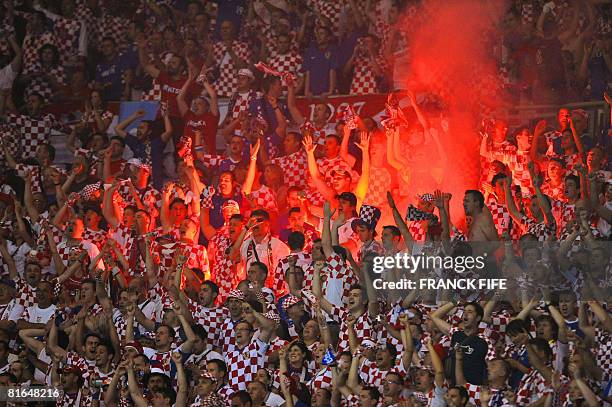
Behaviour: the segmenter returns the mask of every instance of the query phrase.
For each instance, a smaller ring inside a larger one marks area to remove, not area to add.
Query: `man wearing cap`
[[[115,131],[118,136],[122,137],[134,154],[134,158],[138,158],[142,164],[147,164],[151,170],[151,177],[155,188],[159,190],[163,185],[164,150],[172,135],[173,128],[167,110],[164,114],[164,132],[160,134],[154,133],[152,121],[144,120],[140,121],[136,128],[128,131],[127,127],[137,120],[141,119],[146,113],[142,110],[138,110],[117,125]],[[105,168],[107,161],[105,155]]]
[[[227,355],[231,351],[235,350],[236,346],[236,337],[235,324],[243,318],[243,310],[242,305],[245,300],[245,295],[243,291],[236,289],[234,289],[229,292],[226,303],[226,306],[230,314],[222,324],[221,329],[220,341],[217,345],[223,355]]]
[[[252,89],[252,85],[254,81],[255,77],[252,71],[247,68],[241,68],[236,75],[237,81],[237,88],[233,95],[231,95],[228,106],[227,114],[219,128],[224,129],[228,126],[231,126],[233,130],[240,125],[238,120],[241,113],[247,111],[252,101],[260,97],[260,93]]]
[[[374,239],[376,235],[376,227],[381,215],[381,212],[379,208],[369,205],[362,205],[359,215],[359,218],[353,220],[351,226],[354,232],[357,233],[362,244],[357,254],[357,259],[360,263],[367,255],[380,255],[384,254],[384,248],[381,243],[380,243]]]
[[[58,359],[54,359],[51,368],[51,377],[52,385],[61,389],[60,394],[56,402],[58,406],[68,406],[91,405],[92,401],[92,397],[90,393],[84,391],[84,385],[85,381],[82,370],[77,365],[67,365],[60,369]]]
[[[190,407],[211,406],[220,406],[224,405],[224,401],[218,394],[215,388],[217,384],[217,378],[210,373],[206,372],[202,372],[197,382],[196,390],[197,394],[195,401]]]
[[[221,40],[215,43],[213,47],[213,53],[216,66],[218,66],[220,71],[219,76],[215,83],[215,88],[219,96],[223,98],[231,97],[237,88],[237,71],[247,65],[250,59],[250,51],[249,47],[246,43],[236,40],[236,28],[231,21],[224,21],[220,23],[220,34]]]
[[[191,85],[196,79],[195,67],[190,65],[188,79],[183,86],[177,98],[179,111],[185,123],[184,130],[178,145],[185,145],[187,140],[191,140],[192,150],[201,150],[209,154],[214,154],[216,151],[216,139],[217,127],[219,120],[219,112],[216,92],[208,80],[206,75],[200,75],[198,79],[202,78],[204,87],[208,95],[209,99],[202,94],[194,98],[190,107],[187,102],[186,95]],[[181,147],[177,147],[178,152]]]

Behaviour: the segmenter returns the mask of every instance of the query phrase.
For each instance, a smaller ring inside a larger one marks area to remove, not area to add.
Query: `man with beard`
[[[164,152],[167,143],[170,139],[174,128],[168,110],[163,112],[164,131],[160,134],[154,131],[154,123],[147,120],[140,121],[136,128],[129,131],[127,129],[133,122],[145,116],[145,110],[138,110],[116,125],[115,131],[118,136],[123,138],[125,142],[134,154],[134,157],[139,159],[144,164],[149,165],[152,170],[152,177],[153,183],[156,189],[161,189],[163,182]]]

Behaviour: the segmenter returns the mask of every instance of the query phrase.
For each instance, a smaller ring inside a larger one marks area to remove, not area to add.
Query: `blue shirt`
[[[222,206],[226,201],[231,200],[236,201],[239,205],[242,213],[246,213],[246,208],[242,205],[247,203],[245,199],[244,201],[242,193],[239,193],[234,196],[227,198],[225,198],[218,193],[215,193],[212,198],[213,208],[210,209],[210,223],[215,229],[219,229],[223,226],[224,222],[222,211]]]
[[[124,55],[118,55],[110,62],[100,62],[96,67],[96,73],[95,82],[104,86],[103,92],[105,100],[120,100],[123,93],[123,79],[122,77],[125,71],[130,68],[130,63]]]
[[[269,126],[264,136],[264,145],[270,159],[279,156],[282,149],[282,138],[276,133],[276,129],[278,126],[278,119],[277,121],[275,110],[265,97],[262,97],[251,102],[249,106],[249,111],[253,117],[257,117],[260,113]],[[289,117],[288,109],[285,105],[279,102],[278,107],[282,110],[284,117]]]
[[[319,49],[316,45],[311,46],[306,52],[303,59],[303,71],[311,73],[309,82],[311,91],[314,96],[329,91],[330,81],[330,71],[339,69],[340,65],[339,60],[339,53],[336,45],[332,44],[323,50]]]

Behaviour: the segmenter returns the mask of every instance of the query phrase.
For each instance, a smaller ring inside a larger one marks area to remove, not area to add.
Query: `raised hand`
[[[257,139],[257,140],[254,146],[250,146],[250,156],[251,160],[256,160],[258,152],[260,148],[261,144],[261,139]]]
[[[396,205],[392,194],[390,191],[387,191],[386,195],[388,204],[391,209],[396,209]]]
[[[434,205],[439,208],[443,208],[444,206],[444,194],[439,190],[435,190],[433,196],[434,194]]]
[[[336,210],[334,208],[332,211],[330,203],[327,200],[324,204],[323,211],[324,209],[324,216],[329,219],[330,218],[335,214]]]
[[[310,154],[310,153],[314,153],[316,146],[314,146],[312,136],[308,135],[305,135],[303,138],[302,143],[306,152]]]
[[[182,365],[182,356],[180,352],[172,352],[171,355],[172,360],[174,361],[176,365]]]
[[[357,145],[358,148],[362,150],[365,154],[369,150],[370,136],[368,132],[364,131],[360,133],[360,141]]]

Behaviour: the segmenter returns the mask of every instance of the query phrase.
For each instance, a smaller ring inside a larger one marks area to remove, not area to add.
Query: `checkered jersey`
[[[179,251],[183,253],[187,253],[187,260],[184,265],[185,266],[190,269],[197,268],[203,271],[203,272],[207,279],[210,275],[207,251],[205,247],[198,244],[189,244],[182,242],[174,242],[167,244],[160,244],[155,241],[152,245],[152,251],[155,251],[159,257],[160,274],[164,275],[173,268],[176,252]]]
[[[58,42],[57,41],[58,50],[63,61],[68,61],[78,54],[78,43],[81,27],[81,23],[79,20],[59,16],[54,22],[54,32]]]
[[[350,93],[359,95],[375,93],[378,91],[377,82],[373,64],[368,51],[365,51],[365,39],[363,37],[358,39],[355,47],[361,50],[354,60],[353,63],[354,68],[352,78]],[[378,61],[382,62],[384,59],[379,52]]]
[[[285,277],[289,269],[289,258],[293,256],[297,257],[296,263],[296,267],[301,267],[305,268],[313,261],[310,255],[304,252],[295,252],[279,260],[274,270],[274,273],[270,273],[265,285],[274,291],[276,298],[280,298],[289,292]]]
[[[199,304],[194,301],[190,300],[188,305],[193,315],[195,321],[206,329],[208,336],[208,344],[214,347],[219,343],[221,339],[222,327],[224,322],[229,316],[229,310],[224,307],[208,308]]]
[[[130,21],[120,16],[107,12],[97,19],[97,32],[98,36],[97,45],[101,45],[101,38],[110,37],[114,39],[119,49],[124,49],[127,44],[127,31],[130,24]]]
[[[272,54],[268,61],[268,65],[273,69],[282,74],[287,73],[291,74],[297,79],[301,75],[302,65],[303,61],[301,55],[296,51],[292,51],[286,54],[281,54],[274,52]],[[283,78],[283,86],[287,85],[285,80]]]
[[[222,42],[215,43],[213,47],[213,53],[216,63],[219,67],[220,71],[220,75],[215,84],[215,89],[219,97],[230,97],[236,92],[237,84],[237,69],[228,53],[228,49],[232,48],[234,52],[237,56],[248,64],[250,57],[250,50],[248,44],[246,43],[235,40],[229,47]]]
[[[510,149],[504,151],[500,154],[494,152],[493,155],[494,159],[498,160],[508,166],[512,173],[512,179],[514,184],[518,185],[521,189],[522,196],[527,197],[532,196],[535,192],[531,180],[527,165],[530,160],[529,152],[516,149]]]
[[[155,321],[162,321],[163,313],[163,309],[172,308],[174,303],[165,287],[163,287],[158,281],[155,286],[149,289],[148,293],[148,297],[151,302],[155,303],[155,311],[151,318]]]
[[[488,146],[488,150],[492,156],[481,156],[480,162],[481,166],[481,175],[480,184],[484,184],[488,183],[492,180],[487,178],[489,175],[489,168],[492,162],[497,158],[493,157],[516,155],[516,147],[506,140],[502,141],[504,142],[498,143],[492,143]]]
[[[90,361],[73,351],[66,352],[66,364],[76,366],[80,369],[83,374],[83,379],[84,377],[86,383],[88,383],[88,379],[94,372],[95,364],[95,360]]]
[[[327,389],[332,387],[332,371],[329,366],[325,366],[314,375],[314,376],[307,384],[310,391],[312,395],[318,389]]]
[[[557,233],[559,236],[563,235],[566,231],[566,227],[568,223],[574,219],[575,215],[575,206],[576,205],[560,201],[553,201],[551,207],[553,215],[558,225],[557,229]]]
[[[553,200],[563,202],[567,201],[564,192],[564,185],[562,181],[558,186],[553,186],[550,181],[551,180],[546,180],[541,188],[542,193],[546,195]]]
[[[36,305],[36,287],[32,287],[24,280],[18,277],[14,280],[16,284],[16,300],[17,304],[22,306],[25,308]]]
[[[391,190],[392,180],[390,172],[384,167],[378,167],[370,166],[370,175],[367,193],[362,203],[378,207],[383,207],[386,203],[386,193]],[[357,179],[353,179],[353,183],[357,181]]]
[[[516,401],[517,405],[524,405],[526,406],[553,393],[551,386],[537,370],[533,369],[521,379],[517,393]]]
[[[61,407],[72,407],[87,406],[91,405],[93,401],[91,392],[86,390],[82,386],[76,394],[70,394],[66,393],[61,387],[59,390],[59,394],[58,398],[56,402],[56,406]]]
[[[89,253],[90,245],[94,244],[88,240],[82,239],[75,245],[69,246],[65,240],[62,241],[57,244],[57,252],[65,266],[68,266],[70,258],[74,251],[79,251],[83,250]]]
[[[503,233],[508,232],[512,239],[513,240],[517,240],[520,238],[519,231],[520,228],[514,226],[513,223],[511,226],[511,217],[506,205],[497,202],[497,201],[493,195],[490,195],[487,205],[491,213],[498,235],[502,236]]]
[[[58,41],[54,33],[50,32],[46,32],[34,35],[30,34],[26,34],[22,47],[22,55],[23,67],[22,74],[25,75],[30,74],[35,72],[35,69],[39,61],[39,52],[40,48],[47,44],[58,46]]]
[[[219,294],[217,298],[217,304],[224,304],[230,290],[236,286],[239,278],[237,270],[237,264],[230,259],[227,252],[231,247],[232,243],[228,235],[219,231],[210,241],[208,248],[209,262],[211,273],[211,280],[217,284],[219,288]]]
[[[262,184],[258,190],[250,192],[252,193],[246,197],[251,201],[252,210],[263,209],[269,212],[278,213],[278,209],[274,192],[268,187]]]
[[[236,322],[229,317],[222,323],[221,329],[221,334],[219,339],[219,343],[216,344],[216,347],[220,348],[221,352],[224,356],[236,350],[236,333],[234,327]]]
[[[549,241],[553,240],[556,236],[556,223],[549,225],[544,221],[540,223],[538,223],[533,219],[525,215],[522,215],[521,220],[522,228],[523,226],[522,234],[526,233],[536,235],[539,242]]]
[[[602,369],[604,373],[604,377],[608,378],[612,377],[612,337],[609,333],[602,329],[596,327],[595,348],[596,362],[598,366]]]
[[[408,221],[408,228],[415,242],[424,242],[426,238],[427,230],[427,221]]]
[[[228,106],[228,112],[232,112],[231,113],[230,119],[236,119],[242,111],[248,111],[249,106],[253,101],[262,97],[262,94],[253,90],[249,90],[249,91],[241,93],[235,92],[231,97]]]
[[[373,239],[371,242],[363,244],[358,251],[357,258],[358,262],[362,262],[365,256],[369,254],[383,255],[385,252],[383,245],[379,242]]]
[[[27,96],[37,93],[41,95],[46,103],[50,103],[55,93],[52,86],[52,82],[47,79],[52,78],[56,81],[58,85],[66,85],[66,73],[64,68],[61,64],[50,68],[43,68],[39,63],[33,71],[38,73],[31,78],[25,92]]]
[[[237,349],[225,354],[225,360],[228,367],[228,372],[229,384],[235,391],[246,390],[247,384],[253,380],[257,372],[260,368],[264,368],[264,356],[269,345],[257,339],[253,339],[249,345],[242,349]]]
[[[344,170],[348,172],[352,175],[352,181],[357,182],[358,178],[348,163],[343,159],[339,156],[331,159],[326,158],[318,160],[317,163],[319,171],[324,178],[326,183],[330,186],[332,179],[332,170]],[[385,195],[386,197],[386,190]]]
[[[273,353],[286,346],[289,344],[289,341],[282,339],[277,336],[273,339],[271,340],[268,348],[266,352],[265,361],[265,366],[269,366],[269,358]],[[276,384],[280,385],[280,382]]]
[[[51,114],[47,114],[39,118],[34,118],[24,115],[8,113],[7,118],[11,126],[16,130],[20,137],[21,143],[22,160],[35,157],[36,148],[40,145],[49,143],[52,129],[57,125],[55,117]]]
[[[338,345],[337,352],[340,353],[344,351],[350,351],[349,343],[348,328],[346,322],[349,312],[346,308],[341,308],[333,305],[331,316],[334,320],[340,324],[339,340]],[[374,328],[374,321],[370,316],[369,311],[366,310],[364,313],[357,318],[354,324],[354,329],[358,343],[360,343],[366,339],[370,339],[376,343],[376,338],[377,334]]]
[[[304,150],[299,151],[285,156],[277,157],[271,160],[271,162],[280,166],[283,171],[284,179],[284,183],[289,187],[296,186],[294,187],[305,188],[307,185],[307,179],[309,175],[308,171],[307,156]]]
[[[408,374],[401,360],[402,359],[397,359],[395,364],[390,370],[381,370],[377,365],[375,361],[371,363],[368,359],[364,359],[361,364],[359,370],[359,376],[364,382],[371,386],[377,387],[382,394],[383,388],[383,381],[388,372],[395,372],[401,374],[402,376]],[[402,357],[399,354],[398,357]]]
[[[101,250],[105,243],[108,237],[107,232],[103,230],[99,230],[95,231],[89,228],[85,228],[83,232],[82,239],[90,241],[94,244]]]
[[[307,3],[309,8],[317,10],[317,13],[326,18],[330,20],[332,27],[335,32],[339,27],[340,19],[340,15],[345,4],[345,2],[343,1],[312,0],[310,0]]]
[[[95,113],[93,111],[89,112],[84,112],[81,119],[95,132],[100,132],[103,130],[98,129],[97,124],[95,117]],[[114,117],[113,113],[109,111],[99,110],[99,114],[102,120],[108,120],[112,121]]]

